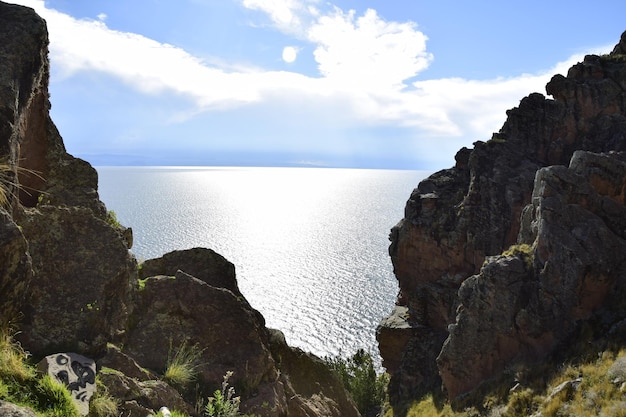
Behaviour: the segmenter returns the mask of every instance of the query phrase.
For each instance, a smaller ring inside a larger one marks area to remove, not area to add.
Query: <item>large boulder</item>
[[[392,403],[399,404],[417,398],[427,391],[438,388],[440,382],[435,362],[449,334],[449,326],[457,321],[456,312],[460,300],[457,294],[463,282],[469,277],[479,273],[486,257],[497,255],[519,241],[522,211],[531,202],[536,172],[541,168],[556,165],[568,165],[576,149],[594,152],[626,151],[626,61],[623,54],[625,35],[612,54],[600,56],[589,56],[569,70],[567,77],[556,75],[546,87],[553,101],[536,92],[523,99],[518,107],[507,112],[507,119],[502,128],[488,142],[476,142],[473,149],[463,149],[457,154],[455,167],[434,174],[420,183],[411,195],[406,205],[404,218],[391,231],[390,254],[400,289],[397,304],[408,308],[408,319],[403,338],[408,339],[405,351],[389,350],[382,352],[385,363],[400,364],[391,376],[390,391]],[[395,336],[381,328],[378,334],[380,345],[391,345],[386,338]]]
[[[36,209],[29,209],[21,220],[22,229],[29,242],[29,251],[32,259],[35,276],[31,283],[19,339],[25,348],[38,357],[60,351],[72,351],[96,358],[105,352],[107,341],[119,341],[124,335],[128,315],[132,307],[131,302],[136,264],[118,230],[103,220],[94,216],[90,209],[81,207],[69,207],[41,206]]]
[[[170,358],[182,347],[197,347],[200,355],[198,362],[199,381],[208,395],[220,387],[224,376],[229,371],[233,372],[231,383],[242,388],[239,393],[244,399],[256,396],[264,385],[278,383],[278,373],[273,359],[267,347],[265,323],[263,317],[247,303],[246,299],[225,288],[215,287],[179,270],[175,276],[158,276],[146,278],[137,296],[136,307],[131,317],[132,326],[129,330],[124,347],[124,352],[136,359],[141,366],[163,373]]]
[[[198,247],[186,250],[176,250],[165,254],[161,257],[147,260],[141,264],[138,273],[140,279],[144,279],[152,276],[163,275],[174,276],[179,269],[190,275],[201,280],[214,287],[225,288],[237,295],[241,296],[236,279],[235,272],[235,266],[221,255],[210,249]]]
[[[67,388],[76,407],[81,415],[86,416],[89,412],[89,404],[92,397],[96,391],[96,365],[94,360],[75,353],[68,352],[49,355],[42,359],[37,366],[38,370],[42,373],[49,375],[60,383],[64,384]]]
[[[358,417],[359,413],[342,384],[321,359],[287,345],[281,331],[266,329],[263,317],[251,307],[238,290],[232,264],[211,250],[197,248],[185,251],[175,251],[155,260],[146,261],[141,268],[141,275],[158,274],[141,279],[134,311],[130,319],[131,324],[122,353],[135,359],[140,365],[163,375],[168,362],[181,347],[196,349],[199,391],[205,398],[221,387],[225,375],[232,372],[228,383],[236,388],[236,395],[241,396],[241,409],[249,413],[264,416],[353,416]],[[187,271],[195,271],[202,279],[189,275]]]
[[[355,404],[346,392],[341,381],[328,367],[323,361],[315,356],[300,349],[288,346],[281,331],[271,329],[270,334],[270,349],[280,371],[280,378],[284,387],[287,409],[287,415],[291,417],[311,417],[315,416],[336,417],[356,417],[360,416]]]

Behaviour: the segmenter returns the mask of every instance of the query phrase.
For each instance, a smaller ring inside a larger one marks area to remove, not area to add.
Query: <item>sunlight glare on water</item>
[[[375,327],[393,307],[398,289],[387,250],[389,229],[403,217],[404,205],[412,190],[429,173],[420,171],[405,171],[304,168],[137,167],[99,167],[99,192],[108,209],[115,211],[121,223],[133,228],[134,240],[133,252],[140,260],[157,257],[172,250],[205,247],[211,248],[235,264],[239,287],[252,306],[264,315],[268,327],[280,329],[285,333],[288,343],[319,355],[349,355],[361,347],[377,355]]]

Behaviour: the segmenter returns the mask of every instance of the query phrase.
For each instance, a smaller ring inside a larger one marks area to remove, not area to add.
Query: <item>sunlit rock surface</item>
[[[558,165],[568,166],[576,150],[599,153],[626,150],[626,59],[623,53],[626,44],[624,35],[612,53],[604,56],[589,56],[569,70],[567,77],[556,74],[546,88],[553,100],[535,92],[523,99],[518,107],[507,112],[508,117],[501,130],[486,142],[476,142],[473,149],[463,149],[457,154],[455,167],[434,174],[419,184],[407,202],[404,218],[392,229],[390,253],[400,288],[398,304],[408,308],[407,348],[401,352],[380,350],[386,363],[401,363],[393,373],[390,388],[391,403],[402,404],[442,385],[451,398],[474,387],[480,382],[497,374],[504,363],[517,356],[516,348],[510,347],[521,341],[499,340],[502,346],[494,350],[485,350],[477,364],[468,365],[466,357],[454,357],[459,353],[451,347],[457,334],[470,333],[462,324],[467,307],[462,302],[474,299],[468,288],[479,278],[463,284],[469,277],[479,273],[485,261],[501,264],[505,261],[493,258],[517,243],[534,244],[536,233],[522,226],[522,214],[533,201],[536,174],[541,168]],[[510,261],[507,267],[485,266],[482,273],[505,278],[532,276],[540,271],[522,271],[518,262]],[[553,340],[532,341],[539,346],[528,348],[530,358],[544,354],[570,333],[565,327]],[[386,329],[381,328],[378,333],[381,346],[389,345]],[[564,261],[543,259],[542,266]],[[602,303],[600,296],[587,310]],[[496,309],[505,300],[491,301]],[[615,232],[615,224],[606,224],[608,230]],[[539,240],[533,250],[543,248]],[[462,359],[465,365],[469,370],[460,369]],[[506,320],[504,314],[493,319]],[[469,380],[464,374],[474,372]],[[573,194],[572,199],[585,197]],[[446,350],[442,351],[446,339]]]

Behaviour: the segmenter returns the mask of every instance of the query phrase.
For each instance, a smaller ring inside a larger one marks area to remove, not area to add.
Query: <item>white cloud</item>
[[[292,34],[301,34],[305,28],[310,17],[317,10],[310,5],[318,2],[314,0],[243,0],[242,3],[245,8],[265,12],[272,22],[279,30]]]
[[[283,48],[282,55],[282,59],[287,63],[292,63],[296,61],[298,53],[299,52],[298,48],[291,46],[287,46]]]
[[[107,18],[108,17],[107,14],[103,13],[99,13],[97,16],[97,18],[101,21],[105,21]]]
[[[320,17],[317,22],[310,27],[307,34],[309,40],[318,45],[314,53],[321,74],[326,77],[336,79],[340,82],[354,84],[354,88],[388,88],[397,89],[403,86],[403,81],[416,75],[427,67],[432,60],[432,55],[426,51],[426,35],[416,30],[416,24],[411,22],[405,23],[387,22],[379,18],[375,10],[368,9],[363,16],[356,18],[354,9],[347,13],[335,7],[333,14]]]
[[[500,127],[505,118],[504,111],[516,105],[522,97],[533,91],[543,92],[545,84],[554,72],[562,72],[582,56],[577,56],[541,74],[477,81],[454,78],[415,81],[414,77],[427,68],[433,58],[426,48],[426,37],[413,22],[388,22],[380,18],[374,10],[368,10],[360,17],[353,11],[345,12],[337,8],[322,13],[314,1],[278,0],[242,0],[245,7],[265,12],[277,28],[291,34],[298,32],[300,40],[313,43],[320,76],[310,77],[292,72],[274,71],[204,62],[178,47],[157,42],[141,35],[111,30],[102,20],[80,20],[46,7],[42,0],[19,0],[15,2],[32,7],[47,20],[51,39],[50,53],[56,76],[69,77],[80,71],[98,71],[113,75],[144,94],[157,94],[170,90],[194,101],[197,113],[217,108],[229,108],[257,103],[269,103],[300,108],[302,103],[307,103],[308,115],[358,125],[383,125],[404,126],[415,130],[416,135],[443,137],[472,137],[483,140]],[[297,49],[288,46],[283,52],[284,61],[297,58]]]

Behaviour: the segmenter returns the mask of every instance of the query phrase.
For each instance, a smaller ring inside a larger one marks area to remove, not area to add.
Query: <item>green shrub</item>
[[[361,413],[365,414],[379,409],[385,401],[385,391],[388,381],[388,374],[377,375],[371,355],[363,349],[359,349],[353,356],[345,359],[340,357],[329,358],[325,358],[326,363],[337,373],[347,391],[349,392],[358,408]]]
[[[61,383],[57,381],[49,375],[46,375],[39,380],[35,388],[35,393],[37,400],[39,409],[44,411],[44,416],[55,417],[79,417],[79,414],[68,389]]]
[[[240,401],[240,397],[236,396],[234,388],[228,384],[228,380],[232,376],[233,372],[229,370],[224,377],[222,384],[222,388],[215,391],[213,397],[209,397],[205,408],[205,412],[208,417],[235,417],[240,416],[239,409]]]
[[[166,368],[163,378],[164,380],[175,387],[184,388],[194,381],[197,375],[197,369],[200,364],[200,359],[203,351],[196,345],[188,346],[184,341],[175,352],[172,352],[172,347],[170,342],[170,351]]]
[[[35,370],[26,363],[27,354],[18,343],[14,342],[7,329],[0,331],[0,380],[12,381],[18,384],[21,384],[35,377]]]
[[[107,223],[114,227],[119,229],[123,227],[122,226],[121,224],[118,220],[115,211],[111,210],[107,211],[107,215],[106,219]]]
[[[89,404],[89,416],[94,417],[115,417],[119,415],[118,405],[118,401],[110,396],[107,388],[100,380],[97,376],[96,379],[97,389]]]

